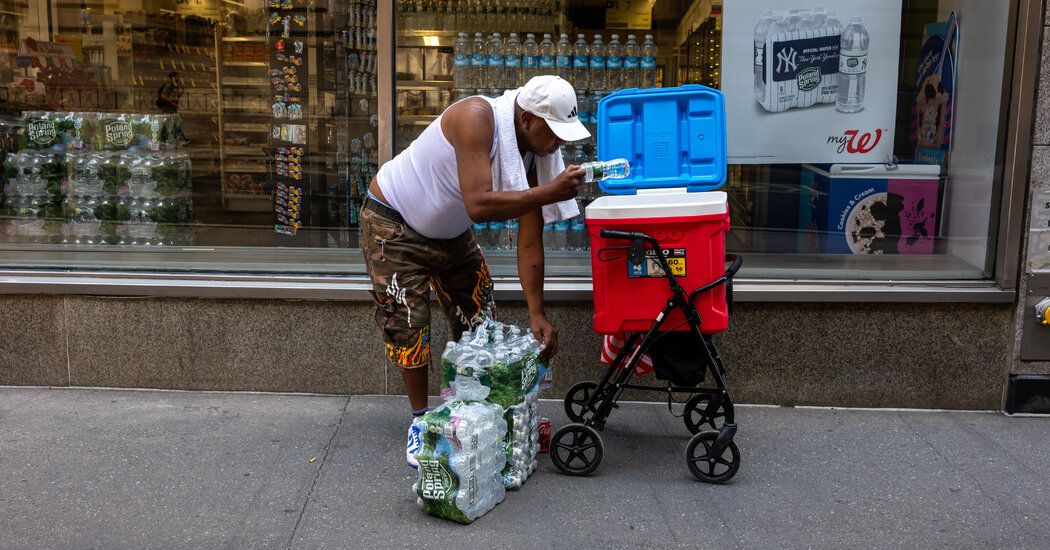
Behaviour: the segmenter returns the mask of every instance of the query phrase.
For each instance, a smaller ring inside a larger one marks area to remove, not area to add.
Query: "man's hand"
[[[536,315],[531,317],[530,322],[530,329],[533,335],[541,345],[542,349],[540,356],[541,361],[548,361],[558,352],[558,330],[542,315]]]
[[[565,170],[554,179],[542,187],[548,187],[550,202],[553,203],[576,198],[581,191],[584,183],[584,170],[577,165],[569,165]]]

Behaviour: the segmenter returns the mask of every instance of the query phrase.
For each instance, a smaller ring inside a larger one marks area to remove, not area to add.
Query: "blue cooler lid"
[[[636,194],[639,189],[685,188],[690,192],[710,191],[721,187],[726,181],[727,155],[724,96],[720,91],[695,84],[671,88],[631,89],[621,90],[603,98],[598,104],[597,155],[601,161],[627,157],[631,167],[630,176],[624,179],[600,181],[602,191],[613,194]]]

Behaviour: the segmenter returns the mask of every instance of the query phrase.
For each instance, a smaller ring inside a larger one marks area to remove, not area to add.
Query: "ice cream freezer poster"
[[[793,3],[782,0],[737,0],[724,3],[723,32],[722,89],[726,95],[728,160],[734,164],[853,163],[884,162],[893,152],[899,67],[901,0],[826,0],[818,4]]]

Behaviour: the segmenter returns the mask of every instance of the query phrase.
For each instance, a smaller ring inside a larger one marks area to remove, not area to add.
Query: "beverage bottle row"
[[[638,44],[634,35],[628,35],[626,43],[620,44],[619,35],[613,35],[608,46],[603,41],[602,35],[595,35],[592,43],[588,44],[583,34],[578,34],[575,44],[569,42],[568,34],[562,34],[556,44],[550,34],[544,34],[538,43],[535,34],[528,33],[523,43],[514,31],[505,41],[500,32],[494,33],[487,39],[478,31],[471,40],[467,32],[461,32],[454,46],[453,75],[454,87],[460,89],[508,89],[520,86],[537,75],[555,74],[571,82],[577,91],[588,90],[596,91],[655,86],[655,72],[657,49],[652,36],[646,35],[643,44]]]
[[[581,215],[570,220],[565,220],[543,225],[543,245],[545,250],[552,251],[582,251],[588,249],[589,241],[587,237],[585,221],[582,212],[584,207],[580,204]],[[517,249],[518,232],[519,224],[517,219],[498,222],[477,223],[472,226],[475,237],[482,248],[487,251],[513,251]]]
[[[540,31],[554,30],[557,4],[553,0],[397,0],[397,13],[399,28],[413,30],[458,29],[468,33],[479,32],[509,32],[515,29],[532,29]]]

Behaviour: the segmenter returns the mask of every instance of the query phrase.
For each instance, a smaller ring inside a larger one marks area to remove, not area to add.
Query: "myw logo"
[[[876,129],[874,133],[870,132],[860,133],[860,130],[848,130],[844,132],[842,136],[830,136],[826,143],[838,145],[837,154],[849,153],[850,154],[865,154],[874,150],[880,141],[883,134],[883,129]]]

